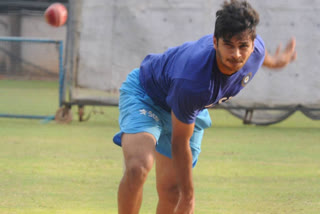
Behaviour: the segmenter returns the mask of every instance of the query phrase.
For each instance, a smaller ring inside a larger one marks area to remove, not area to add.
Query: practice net
[[[62,41],[33,38],[11,37],[0,37],[0,117],[24,118],[35,119],[54,119],[54,114],[59,106],[59,80],[62,69]]]

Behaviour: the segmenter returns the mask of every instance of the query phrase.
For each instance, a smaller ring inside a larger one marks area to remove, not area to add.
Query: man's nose
[[[234,58],[237,59],[241,57],[240,50],[239,48],[235,48],[232,55],[233,55]]]

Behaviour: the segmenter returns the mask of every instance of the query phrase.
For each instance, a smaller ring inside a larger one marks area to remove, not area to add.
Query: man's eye
[[[245,49],[249,47],[248,45],[244,45],[240,46],[241,49]]]

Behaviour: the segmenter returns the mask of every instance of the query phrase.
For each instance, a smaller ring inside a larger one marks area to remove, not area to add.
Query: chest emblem
[[[247,84],[247,82],[248,84],[251,79],[252,75],[251,71],[250,73],[249,73],[244,77],[243,78],[241,82],[242,87],[245,87]]]

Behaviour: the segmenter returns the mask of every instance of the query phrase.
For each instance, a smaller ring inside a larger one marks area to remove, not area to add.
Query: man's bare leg
[[[125,169],[124,174],[119,186],[118,193],[118,214],[138,214],[141,206],[143,189],[143,184],[145,183],[147,176],[153,165],[154,159],[155,147],[156,141],[152,134],[146,133],[138,133],[136,134],[123,134],[122,139],[122,146],[124,157],[125,165]]]
[[[157,208],[157,214],[173,214],[175,208],[178,202],[179,198],[179,191],[177,182],[176,177],[176,172],[173,166],[173,161],[169,158],[160,154],[160,153],[156,152],[156,174],[157,188],[159,199],[158,205]]]

